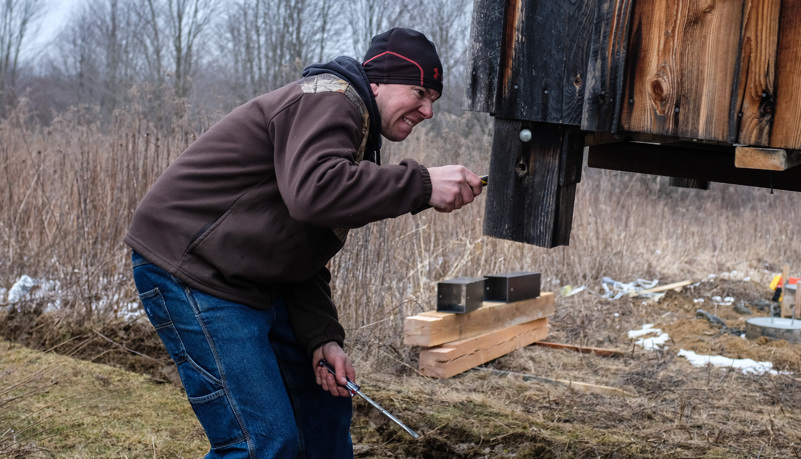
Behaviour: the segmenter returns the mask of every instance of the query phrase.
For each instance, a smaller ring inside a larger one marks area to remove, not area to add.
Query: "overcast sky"
[[[61,26],[65,23],[73,9],[85,0],[49,0],[45,9],[46,13],[40,24],[38,32],[34,40],[37,46],[42,45],[52,38]]]

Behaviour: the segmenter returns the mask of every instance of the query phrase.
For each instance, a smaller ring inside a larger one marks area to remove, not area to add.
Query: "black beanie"
[[[378,84],[396,84],[417,85],[435,90],[442,94],[443,69],[434,44],[423,34],[415,30],[403,28],[394,28],[372,38],[370,46],[365,55],[363,65],[370,82]]]

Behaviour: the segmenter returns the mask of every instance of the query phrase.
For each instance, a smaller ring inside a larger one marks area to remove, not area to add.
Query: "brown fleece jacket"
[[[200,137],[167,168],[144,197],[134,215],[125,242],[143,256],[200,291],[256,308],[268,309],[276,295],[283,292],[298,342],[309,353],[327,341],[343,343],[344,336],[331,296],[327,263],[343,246],[349,229],[423,208],[431,197],[431,184],[427,169],[410,159],[395,165],[380,166],[362,159],[369,123],[367,108],[349,83],[330,74],[309,77],[258,97],[229,113]]]

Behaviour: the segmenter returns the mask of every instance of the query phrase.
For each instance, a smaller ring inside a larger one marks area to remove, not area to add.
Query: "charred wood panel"
[[[577,127],[502,119],[496,119],[490,170],[491,186],[487,188],[484,234],[493,237],[527,243],[545,247],[552,247],[569,244],[576,184],[580,179],[583,150],[583,137]],[[522,142],[519,135],[522,129],[529,129],[533,135],[530,142]]]
[[[686,144],[656,145],[640,143],[622,142],[613,144],[598,145],[589,147],[587,164],[591,167],[681,178],[701,181],[716,182],[792,191],[801,191],[801,167],[792,168],[782,172],[736,168],[734,164],[734,146],[716,146],[710,145],[698,146],[690,143]]]
[[[739,46],[743,15],[743,0],[714,1],[708,0],[654,0],[647,2],[635,2],[629,48],[626,65],[626,94],[621,119],[621,127],[626,131],[643,132],[685,138],[725,141],[729,138],[729,116],[739,57]]]
[[[503,41],[506,0],[474,0],[469,49],[468,66],[470,73],[467,86],[464,106],[466,110],[494,113],[498,91],[498,83],[500,67],[501,49]]]
[[[499,93],[493,113],[502,118],[576,125],[580,125],[583,102],[587,59],[589,55],[589,31],[594,15],[594,0],[510,0],[507,4],[499,73]]]
[[[581,126],[583,130],[615,133],[618,129],[623,92],[624,75],[633,0],[597,0],[595,18],[591,34],[590,54],[588,63],[583,111]]]
[[[778,77],[775,92],[775,112],[769,145],[774,148],[801,149],[801,2],[794,0],[786,0],[782,2],[781,11],[780,33],[777,62],[778,70]]]

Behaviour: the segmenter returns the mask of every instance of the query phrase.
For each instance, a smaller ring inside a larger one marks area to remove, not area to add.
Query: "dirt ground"
[[[761,338],[752,341],[742,337],[746,318],[768,315],[773,292],[764,284],[751,281],[714,278],[666,293],[660,301],[625,296],[615,301],[590,293],[558,298],[548,341],[625,351],[622,357],[610,358],[532,345],[448,380],[430,380],[415,373],[414,350],[395,367],[395,374],[370,374],[365,387],[380,386],[379,398],[404,421],[423,435],[416,441],[378,416],[366,404],[358,403],[353,437],[359,442],[358,457],[432,458],[535,457],[617,458],[632,457],[783,457],[798,457],[801,452],[801,379],[801,345]],[[677,356],[681,348],[706,355],[771,362],[778,374],[746,374],[734,368],[693,367],[686,358]],[[647,323],[671,336],[662,350],[646,350],[627,335],[629,330],[639,330]],[[555,380],[575,381],[620,389],[619,396],[590,393],[551,382]],[[724,328],[696,313],[701,308],[725,322]]]
[[[613,300],[588,291],[557,299],[548,341],[624,351],[620,357],[606,357],[533,345],[446,380],[427,378],[416,372],[419,349],[379,343],[356,343],[373,357],[356,363],[363,391],[422,436],[417,441],[361,399],[356,398],[352,431],[357,457],[364,458],[573,458],[666,458],[801,457],[801,345],[766,339],[747,340],[742,335],[746,318],[768,315],[772,293],[764,282],[713,278],[667,293],[659,300],[626,296]],[[106,327],[88,327],[75,335],[87,341],[81,352],[95,361],[135,370],[165,384],[176,383],[173,370],[157,339],[144,324],[123,326],[110,324]],[[64,340],[64,334],[49,332],[43,318],[18,317],[5,315],[0,326],[6,339],[45,348]],[[777,374],[751,374],[734,368],[696,367],[677,353],[682,349],[702,354],[772,363]],[[636,344],[627,331],[641,329],[647,323],[671,336],[662,349],[648,350]],[[570,381],[614,388],[604,393],[588,392],[564,382]],[[726,325],[715,324],[697,312],[700,308],[721,319]]]

